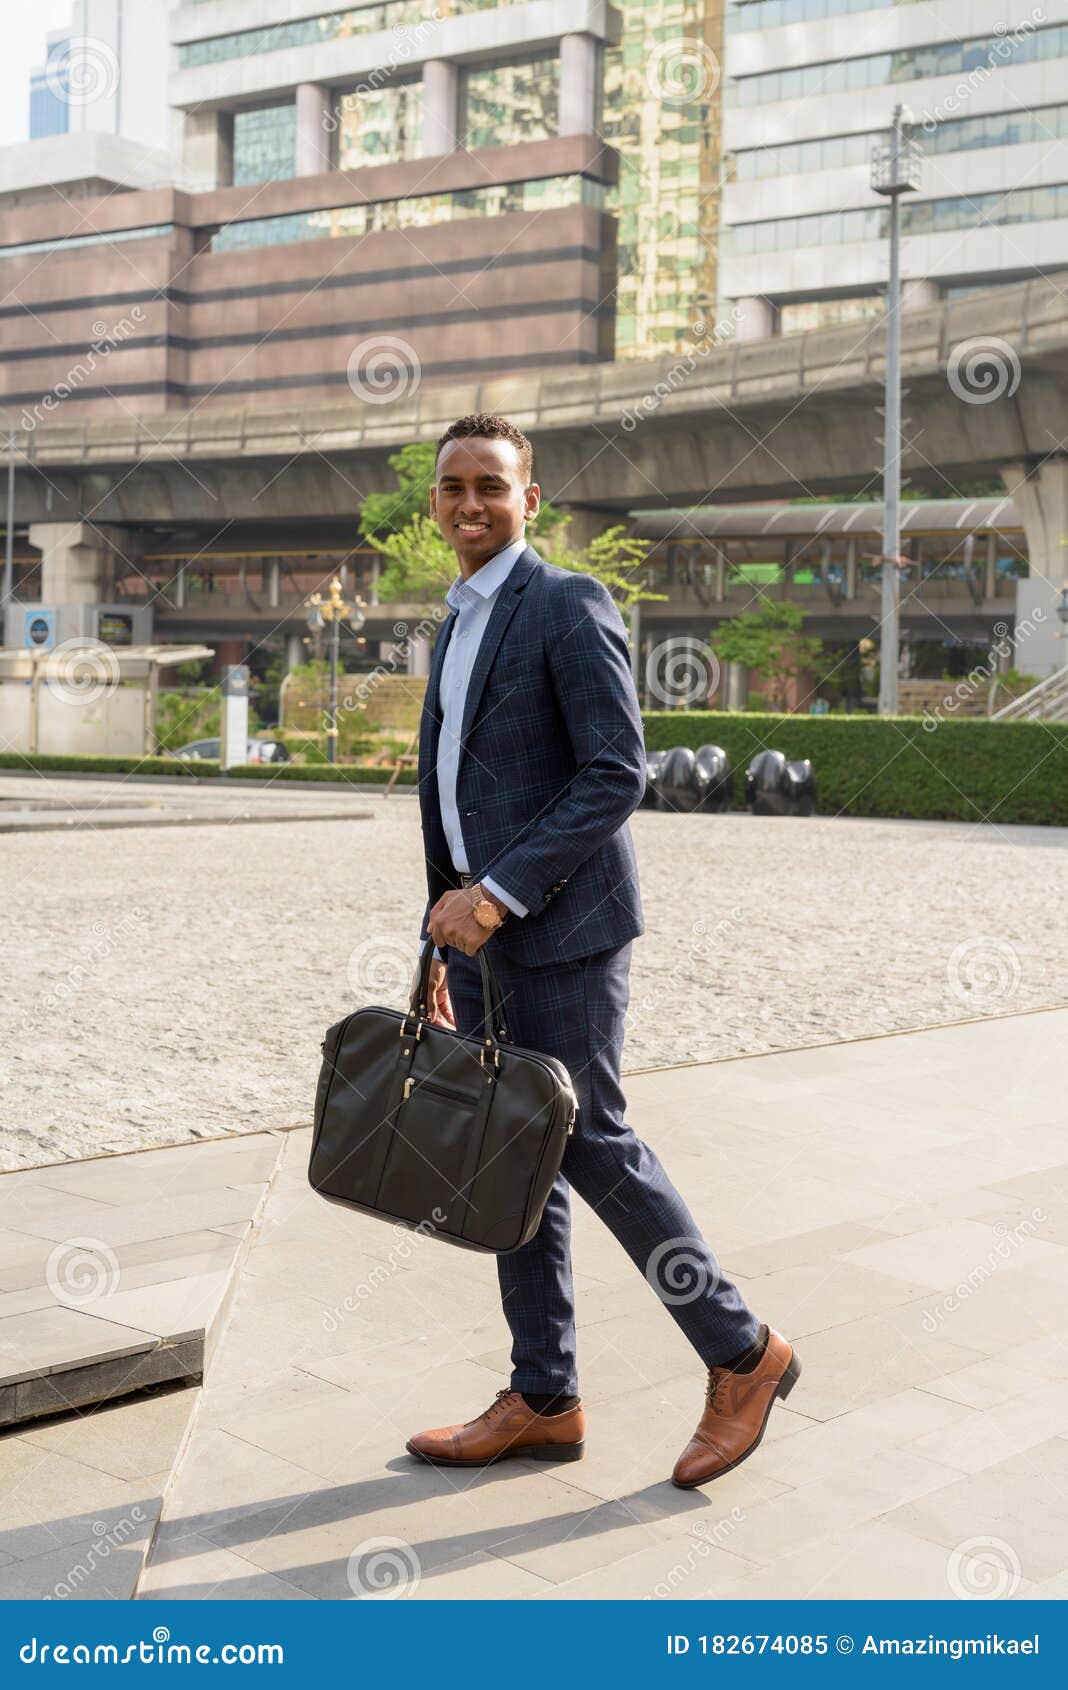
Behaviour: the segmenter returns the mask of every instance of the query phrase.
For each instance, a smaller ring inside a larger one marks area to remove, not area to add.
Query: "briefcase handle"
[[[499,984],[486,955],[487,946],[483,945],[476,954],[481,974],[484,1008],[484,1024],[489,1033],[486,1043],[495,1046],[498,1040],[508,1041],[509,1035],[504,1015],[503,1002]],[[429,937],[423,944],[418,971],[409,1006],[409,1012],[418,1019],[429,1020],[429,978],[435,943]]]

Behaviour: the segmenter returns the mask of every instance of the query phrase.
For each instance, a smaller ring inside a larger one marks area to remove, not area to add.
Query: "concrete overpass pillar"
[[[324,173],[330,170],[333,161],[331,95],[329,87],[316,83],[303,83],[296,86],[296,100],[295,174],[299,177]]]
[[[769,338],[775,335],[775,311],[770,301],[762,296],[744,296],[735,300],[736,325],[735,332],[737,341],[748,341]]]
[[[41,600],[45,603],[76,605],[98,604],[114,596],[116,576],[116,560],[124,557],[127,541],[122,531],[99,527],[85,522],[69,523],[31,523],[28,530],[30,543],[42,553]]]
[[[576,33],[561,37],[558,104],[558,134],[562,135],[595,133],[598,125],[600,70],[599,42],[588,34]]]
[[[939,303],[940,295],[937,283],[924,279],[912,279],[902,281],[901,300],[901,311],[919,310],[930,307]]]
[[[407,661],[407,672],[410,677],[427,677],[430,671],[431,648],[429,639],[426,635],[414,634],[408,642]]]
[[[285,663],[287,673],[307,661],[303,641],[303,635],[290,633],[286,635],[285,652]]]
[[[180,152],[184,186],[193,191],[204,191],[233,184],[234,151],[234,134],[233,115],[222,110],[182,112]]]
[[[459,141],[459,127],[460,73],[457,63],[444,60],[427,60],[423,70],[423,122],[422,153],[426,158],[455,151]]]
[[[1023,463],[1014,463],[1003,467],[1002,474],[1006,487],[1022,517],[1025,529],[1031,577],[1041,576],[1058,590],[1068,582],[1068,457],[1047,459],[1034,469]]]

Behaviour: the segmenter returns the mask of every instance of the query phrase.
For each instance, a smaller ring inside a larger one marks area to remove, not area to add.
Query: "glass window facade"
[[[880,295],[872,294],[814,301],[783,304],[779,318],[780,331],[784,336],[816,329],[844,326],[882,314],[885,305]]]
[[[356,169],[376,164],[407,161],[420,156],[423,109],[422,82],[397,85],[387,84],[378,89],[365,87],[342,96],[337,105],[338,131],[337,163],[340,169]]]
[[[295,172],[295,105],[286,105],[234,113],[234,149],[233,180],[236,185],[291,178]]]
[[[469,69],[464,73],[461,114],[461,134],[465,148],[493,147],[548,138],[558,133],[559,59],[555,55],[512,64],[497,64]]]
[[[436,10],[424,0],[384,0],[380,4],[327,12],[313,17],[261,27],[183,44],[178,47],[179,68],[191,68],[233,59],[388,30],[409,28],[426,23]],[[455,15],[513,4],[519,0],[440,0],[436,9],[441,16]]]
[[[1034,142],[1043,142],[1068,136],[1068,104],[1031,110],[1021,109],[984,117],[945,120],[929,131],[921,125],[910,132],[923,154],[932,155]],[[741,181],[869,164],[873,147],[886,143],[885,130],[742,151],[727,159],[728,179]]]
[[[766,72],[733,80],[724,91],[727,103],[739,105],[761,104],[919,80],[960,73],[995,70],[1008,65],[1055,59],[1068,55],[1068,25],[1035,30],[1017,37],[1009,34],[947,42],[848,59]]]
[[[931,234],[985,226],[998,226],[1068,217],[1068,184],[916,202],[903,204],[901,223],[902,235]],[[733,256],[883,239],[888,234],[888,212],[885,207],[873,207],[734,226],[724,237]]]
[[[359,236],[389,229],[434,225],[474,217],[493,217],[516,211],[530,211],[582,204],[604,207],[604,186],[580,175],[496,186],[433,196],[414,196],[400,200],[238,222],[222,227],[211,241],[212,252],[337,237]]]
[[[716,253],[720,200],[721,125],[719,84],[723,50],[723,0],[617,0],[623,19],[622,41],[604,54],[604,138],[620,155],[620,183],[608,198],[619,224],[616,308],[616,356],[645,358],[693,347],[693,324],[711,320],[716,301]]]
[[[15,245],[0,246],[0,259],[39,253],[58,252],[94,245],[111,245],[122,242],[154,238],[174,232],[174,224],[154,225],[134,229],[65,237]]]
[[[885,9],[890,6],[914,3],[914,0],[744,0],[744,3],[729,6],[726,19],[726,33],[732,34],[836,17],[841,15]]]

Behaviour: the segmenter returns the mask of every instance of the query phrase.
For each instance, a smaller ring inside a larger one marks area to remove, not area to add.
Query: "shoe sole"
[[[486,1458],[474,1459],[455,1458],[431,1455],[417,1449],[409,1442],[405,1446],[408,1453],[431,1465],[453,1467],[484,1467],[505,1459],[523,1458],[546,1462],[564,1462],[581,1460],[584,1454],[584,1441],[570,1444],[552,1444],[521,1446],[506,1449]]]
[[[777,1400],[786,1400],[800,1376],[802,1369],[800,1359],[794,1351],[771,1397],[757,1435],[750,1446],[738,1458],[705,1477],[688,1481],[681,1481],[673,1477],[672,1482],[678,1488],[687,1490],[698,1488],[736,1469],[755,1452],[762,1442],[771,1412]]]

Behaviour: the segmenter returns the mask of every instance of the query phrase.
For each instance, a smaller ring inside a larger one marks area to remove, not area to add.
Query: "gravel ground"
[[[354,804],[372,819],[107,831],[91,828],[0,837],[8,918],[0,1070],[0,1167],[9,1168],[309,1120],[324,1027],[361,1002],[403,1002],[425,895],[415,798],[360,795]],[[640,812],[633,818],[648,930],[635,947],[626,1067],[637,1068],[767,1051],[1064,1003],[1068,901],[1068,831],[814,818],[687,817]]]

